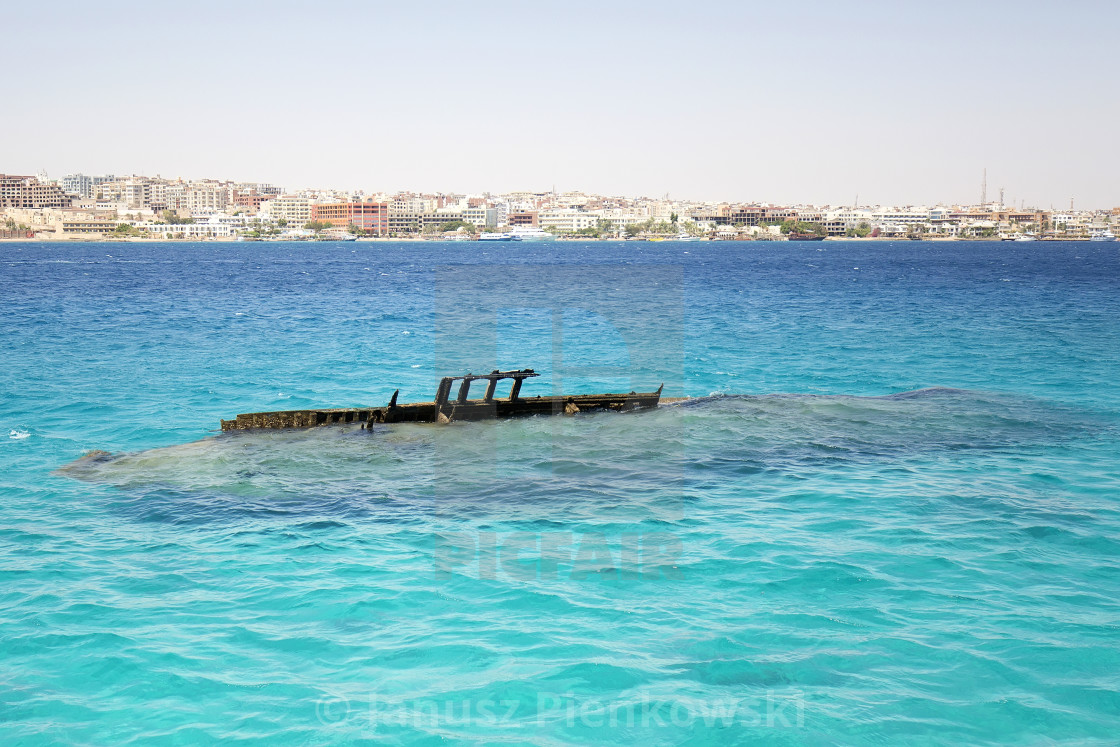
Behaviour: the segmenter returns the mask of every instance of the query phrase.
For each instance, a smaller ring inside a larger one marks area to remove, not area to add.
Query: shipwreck
[[[399,388],[393,393],[387,405],[382,407],[358,408],[310,409],[239,414],[233,420],[221,420],[222,431],[261,429],[307,428],[335,424],[361,423],[364,429],[379,423],[444,423],[540,415],[572,415],[586,411],[603,410],[624,412],[657,407],[661,399],[662,385],[652,392],[538,396],[522,396],[521,391],[524,380],[540,375],[530,369],[447,377],[441,378],[433,402],[398,403]],[[471,384],[485,381],[486,387],[482,399],[470,399]],[[507,380],[512,382],[506,397],[495,396],[498,383]],[[452,391],[456,382],[460,383],[453,399]]]

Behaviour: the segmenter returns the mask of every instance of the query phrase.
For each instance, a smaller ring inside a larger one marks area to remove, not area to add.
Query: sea
[[[541,243],[389,242],[262,243],[0,243],[0,745],[262,744],[637,744],[648,745],[1118,744],[1120,719],[1120,243],[857,242],[556,242]],[[221,432],[219,422],[243,412],[384,405],[396,390],[401,402],[432,400],[440,376],[534,368],[521,396],[657,389],[672,400],[653,410],[446,424],[340,425],[305,430]]]

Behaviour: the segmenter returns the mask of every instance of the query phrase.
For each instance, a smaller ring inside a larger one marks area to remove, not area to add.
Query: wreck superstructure
[[[653,392],[644,392],[523,397],[520,392],[525,379],[540,376],[532,369],[509,371],[493,371],[487,374],[470,374],[441,378],[433,402],[398,403],[399,390],[394,391],[388,404],[383,407],[312,409],[239,414],[233,420],[221,420],[222,431],[258,429],[306,428],[335,424],[361,423],[365,427],[377,423],[444,423],[539,415],[570,415],[589,410],[610,410],[622,412],[656,407],[660,402],[663,385]],[[488,382],[482,399],[470,399],[471,384],[480,381]],[[506,397],[496,397],[498,383],[506,380],[513,381]],[[452,391],[457,381],[460,386],[452,399]]]

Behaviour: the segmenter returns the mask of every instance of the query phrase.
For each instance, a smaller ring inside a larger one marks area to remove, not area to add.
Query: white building
[[[158,238],[176,238],[180,236],[186,239],[230,239],[234,234],[235,225],[220,218],[232,219],[232,216],[213,216],[209,219],[193,223],[181,224],[143,223],[136,224],[137,228],[151,236]]]
[[[563,233],[573,233],[588,228],[596,227],[600,216],[593,213],[568,209],[557,209],[553,210],[541,211],[538,217],[539,226],[543,229],[553,229]]]
[[[498,225],[498,214],[496,210],[491,208],[477,207],[466,207],[462,209],[462,220],[470,223],[480,228],[487,227],[494,227]]]
[[[269,219],[274,222],[285,221],[289,226],[300,227],[311,221],[311,206],[317,201],[309,197],[298,195],[282,195],[263,203],[260,212],[261,219]]]
[[[640,208],[622,209],[614,208],[595,211],[591,214],[596,218],[596,226],[598,220],[604,220],[610,223],[611,230],[615,232],[623,232],[628,225],[643,223],[651,218],[649,208]]]
[[[88,176],[80,173],[68,175],[62,178],[61,185],[64,191],[81,197],[87,199],[94,197],[96,188],[100,185],[107,182],[112,182],[117,178],[112,175]]]

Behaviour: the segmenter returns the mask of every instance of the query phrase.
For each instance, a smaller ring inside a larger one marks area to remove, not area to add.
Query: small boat
[[[676,236],[676,241],[681,242],[696,242],[701,241],[701,238],[697,236],[694,236],[682,231]]]
[[[508,242],[516,240],[512,233],[507,232],[503,233],[489,232],[484,232],[479,235],[478,241],[503,241]]]
[[[1038,237],[1033,234],[1028,233],[1022,235],[1015,238],[1014,241],[1019,242],[1029,242],[1038,241]]]
[[[788,234],[788,241],[820,241],[825,239],[825,236],[812,233],[804,233],[792,231]]]
[[[652,392],[643,392],[525,397],[521,395],[522,384],[526,379],[540,376],[532,369],[507,371],[495,370],[488,374],[445,377],[441,379],[433,401],[401,404],[397,402],[399,390],[395,391],[385,407],[316,409],[238,414],[233,420],[221,420],[222,431],[266,429],[306,428],[324,425],[361,423],[367,429],[376,423],[444,423],[540,415],[573,415],[586,411],[605,410],[623,412],[658,407],[663,386]],[[481,399],[470,399],[470,386],[475,381],[487,381],[485,393]],[[509,379],[513,382],[506,397],[495,397],[497,383]],[[455,382],[461,382],[453,400],[452,389]]]
[[[1109,231],[1098,233],[1096,233],[1090,236],[1090,241],[1097,242],[1109,242],[1116,241],[1117,237]]]

